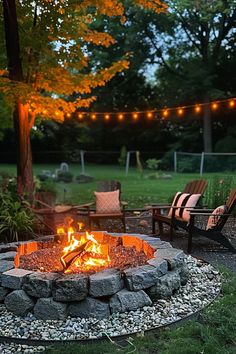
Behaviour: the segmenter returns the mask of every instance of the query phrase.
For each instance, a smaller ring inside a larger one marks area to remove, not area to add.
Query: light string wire
[[[92,120],[96,120],[97,118],[102,116],[105,120],[109,121],[112,117],[116,117],[120,120],[123,120],[126,116],[131,116],[134,120],[140,118],[138,117],[144,115],[148,118],[154,118],[157,113],[162,114],[163,118],[168,116],[175,111],[179,117],[184,114],[186,110],[193,108],[196,113],[200,113],[204,107],[208,106],[214,111],[218,109],[220,104],[228,103],[228,108],[232,108],[236,107],[236,96],[228,99],[210,101],[210,102],[199,103],[188,105],[184,105],[172,107],[166,107],[155,109],[157,108],[146,110],[124,111],[110,112],[88,111],[76,111],[77,118],[82,119],[89,116]]]

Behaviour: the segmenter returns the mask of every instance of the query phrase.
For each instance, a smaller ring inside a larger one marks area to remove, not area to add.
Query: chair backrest
[[[199,194],[203,195],[207,186],[208,182],[205,180],[201,179],[199,180],[194,180],[187,183],[183,191],[183,193],[195,194]]]
[[[100,182],[99,182],[97,186],[97,191],[100,192],[105,192],[114,191],[118,189],[120,193],[119,192],[119,197],[121,200],[121,183],[119,181],[113,180],[105,180]]]
[[[230,193],[230,194],[227,200],[226,205],[227,209],[226,210],[226,215],[222,214],[219,218],[214,228],[214,229],[221,230],[227,221],[234,208],[236,204],[236,188],[234,188]]]

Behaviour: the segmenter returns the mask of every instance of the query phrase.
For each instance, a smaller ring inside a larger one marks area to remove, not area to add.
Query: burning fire
[[[70,266],[82,268],[84,270],[89,270],[95,267],[103,267],[108,265],[110,261],[108,254],[108,246],[98,243],[93,234],[89,234],[86,230],[85,234],[80,234],[76,229],[71,226],[73,219],[69,218],[66,221],[66,225],[61,226],[57,228],[57,234],[61,236],[67,235],[67,240],[66,245],[63,250],[63,254],[61,258],[61,262],[64,268],[65,273],[71,272]],[[82,223],[78,223],[78,228],[80,232],[84,225]]]

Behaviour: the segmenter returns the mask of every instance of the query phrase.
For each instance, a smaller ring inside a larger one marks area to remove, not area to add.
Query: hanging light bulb
[[[67,113],[66,116],[66,117],[70,118],[68,117],[71,117],[71,114],[69,113]]]
[[[57,110],[55,113],[56,116],[59,116],[59,112]]]
[[[177,112],[179,116],[183,115],[183,111],[184,112],[182,108],[179,108]]]
[[[195,108],[195,112],[198,113],[201,111],[201,108],[198,104]]]
[[[108,120],[110,119],[110,115],[108,114],[105,115],[105,120],[109,121]]]
[[[133,113],[133,119],[136,120],[138,119],[138,114],[137,113]]]
[[[79,113],[78,116],[79,119],[83,119],[83,114],[81,113]]]
[[[229,103],[229,107],[231,108],[235,107],[235,101],[234,100],[230,100]]]
[[[169,114],[168,110],[166,108],[163,112],[163,116],[166,118]]]
[[[218,108],[218,104],[217,103],[213,103],[211,107],[212,107],[213,110],[216,110]]]
[[[148,120],[149,119],[153,118],[153,113],[152,112],[148,112],[147,115]]]
[[[118,117],[118,118],[121,122],[124,118],[124,115],[123,114],[119,114]]]
[[[91,118],[92,120],[96,120],[96,115],[94,114],[92,114]]]

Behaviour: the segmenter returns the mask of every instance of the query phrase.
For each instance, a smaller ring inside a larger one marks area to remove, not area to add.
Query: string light
[[[163,112],[163,116],[166,117],[167,117],[169,113],[167,109],[166,108]]]
[[[215,110],[218,108],[218,104],[217,103],[213,103],[212,105],[212,109]]]
[[[148,120],[149,119],[153,118],[153,113],[152,112],[148,112],[147,115]]]
[[[68,113],[66,115],[68,118],[72,116],[70,115],[72,114]]]
[[[57,112],[56,110],[55,115],[58,116],[59,114],[58,110]]]
[[[47,112],[47,110],[43,110],[43,114],[46,114]]]
[[[141,117],[145,117],[150,120],[154,118],[160,117],[166,118],[169,116],[173,115],[183,116],[187,110],[191,109],[197,114],[203,111],[205,107],[210,107],[214,111],[218,109],[221,103],[230,108],[236,107],[236,97],[232,97],[232,98],[221,100],[214,101],[206,103],[199,103],[190,105],[186,105],[181,107],[170,107],[159,109],[155,109],[146,111],[124,112],[106,112],[108,113],[100,112],[81,112],[77,113],[77,118],[81,119],[88,116],[94,121],[98,118],[102,118],[107,121],[111,119],[116,117],[119,121],[123,121],[126,116],[130,117],[134,120],[138,120]],[[56,115],[60,115],[60,111],[56,111]],[[67,114],[68,118],[71,115]],[[44,110],[43,113],[47,113]],[[29,108],[29,113],[31,110]]]

